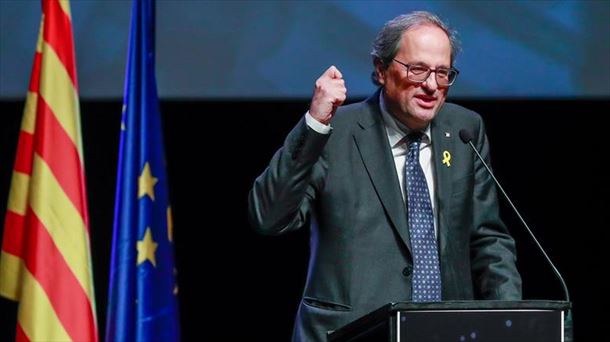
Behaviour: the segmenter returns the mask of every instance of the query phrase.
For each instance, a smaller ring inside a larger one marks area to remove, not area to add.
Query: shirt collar
[[[393,148],[404,141],[405,136],[409,134],[412,130],[407,127],[402,123],[395,118],[387,109],[385,104],[385,100],[383,95],[384,91],[381,91],[379,97],[380,108],[388,137],[390,145]],[[423,131],[422,144],[431,144],[430,124]]]

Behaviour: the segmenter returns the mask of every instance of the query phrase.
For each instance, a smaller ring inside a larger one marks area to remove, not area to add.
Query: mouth
[[[426,109],[430,109],[434,107],[436,103],[437,99],[436,97],[423,94],[421,95],[416,95],[415,97],[419,106]]]

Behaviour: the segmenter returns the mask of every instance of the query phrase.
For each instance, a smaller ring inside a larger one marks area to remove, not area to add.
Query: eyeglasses
[[[450,68],[440,68],[432,69],[428,66],[417,64],[407,64],[399,61],[395,59],[392,60],[404,66],[407,70],[407,78],[411,81],[417,83],[422,83],[426,81],[432,72],[435,72],[435,78],[438,86],[443,87],[448,87],[452,85],[456,79],[460,71],[452,67]]]

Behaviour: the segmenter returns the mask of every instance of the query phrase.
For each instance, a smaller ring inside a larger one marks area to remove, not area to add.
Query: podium
[[[568,326],[563,325],[571,305],[569,302],[559,301],[526,300],[528,301],[452,301],[432,303],[416,303],[412,302],[390,303],[328,334],[328,341],[337,342],[341,341],[360,342],[376,341],[407,342],[415,341],[420,342],[447,341],[464,342],[468,341],[485,342],[531,341],[542,342],[571,342],[571,317]]]

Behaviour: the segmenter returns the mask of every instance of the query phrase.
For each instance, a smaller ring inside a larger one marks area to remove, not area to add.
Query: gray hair
[[[437,16],[429,12],[423,11],[417,11],[407,14],[401,15],[387,22],[377,36],[373,44],[371,54],[374,64],[378,61],[382,63],[383,67],[387,68],[397,53],[400,47],[400,41],[404,32],[416,26],[431,24],[441,28],[447,35],[449,39],[451,48],[451,62],[452,66],[458,52],[461,50],[459,41],[457,37],[457,31],[452,29]],[[375,85],[380,85],[376,72],[373,70],[371,79]]]

